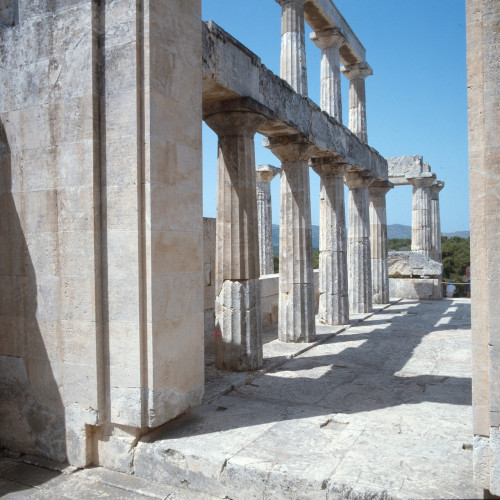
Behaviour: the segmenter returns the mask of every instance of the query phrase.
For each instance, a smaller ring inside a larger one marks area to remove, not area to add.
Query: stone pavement
[[[306,346],[284,347],[298,351],[284,353],[272,342],[266,345],[268,364],[261,374],[221,374],[209,369],[207,396],[204,404],[143,437],[134,450],[133,476],[97,468],[45,478],[48,471],[5,459],[0,468],[0,493],[5,494],[14,483],[16,489],[5,498],[94,498],[98,496],[113,498],[213,498],[254,499],[480,498],[483,492],[472,487],[472,464],[470,318],[470,302],[465,299],[422,302],[401,301],[346,329],[317,326],[323,342],[300,353]],[[20,466],[34,468],[34,480],[28,481],[29,474],[15,471]]]

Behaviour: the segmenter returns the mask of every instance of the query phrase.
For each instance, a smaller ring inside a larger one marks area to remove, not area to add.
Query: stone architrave
[[[281,28],[281,48],[280,71],[280,77],[289,83],[294,90],[299,94],[307,96],[307,74],[305,44],[304,13],[303,0],[277,0],[282,7]]]
[[[441,232],[440,213],[439,192],[443,189],[445,184],[444,181],[437,180],[430,186],[431,208],[431,243],[432,247],[431,254],[432,259],[438,262],[442,262]]]
[[[320,107],[334,118],[340,123],[342,123],[341,77],[340,68],[340,55],[339,50],[346,42],[345,38],[338,29],[328,29],[309,34],[310,38],[322,51],[321,62],[321,84]]]
[[[258,165],[256,168],[256,187],[257,203],[258,225],[259,257],[260,255],[260,275],[274,274],[273,244],[272,239],[272,212],[270,184],[273,178],[280,173],[280,169],[271,165]]]
[[[344,180],[345,166],[337,163],[330,158],[315,158],[310,161],[313,169],[320,177],[320,198],[319,283],[319,301],[318,318],[321,323],[330,325],[349,324],[349,309],[346,234],[344,192]]]
[[[369,187],[376,179],[364,176],[357,172],[350,172],[344,175],[345,182],[349,189],[348,208],[348,263],[349,295],[349,307],[350,313],[367,313],[372,311],[372,287],[371,264],[370,237],[369,198]]]
[[[432,251],[432,241],[430,187],[435,181],[435,174],[429,173],[423,173],[417,177],[407,177],[408,182],[413,186],[412,199],[412,235],[411,250],[422,253],[431,259]]]
[[[315,147],[301,136],[285,136],[266,139],[263,143],[282,161],[280,193],[279,281],[278,337],[282,342],[312,342],[315,337],[314,279],[313,274],[311,213],[310,200],[309,171],[308,161]]]
[[[391,182],[385,181],[377,181],[369,187],[370,203],[369,216],[370,214],[370,240],[371,260],[372,282],[372,296],[373,304],[385,304],[389,302],[389,285],[388,262],[387,224],[386,211],[386,193],[395,186]]]
[[[341,67],[342,72],[350,82],[349,89],[349,128],[358,138],[367,143],[366,101],[365,82],[365,78],[373,74],[371,67],[365,62],[363,63]]]
[[[218,136],[218,176],[216,236],[215,306],[216,324],[216,364],[218,368],[237,371],[255,370],[262,366],[262,339],[261,326],[258,240],[255,171],[254,135],[267,118],[254,109],[260,106],[251,106],[247,109],[229,103],[225,106],[219,105],[216,111],[205,112],[205,122]]]

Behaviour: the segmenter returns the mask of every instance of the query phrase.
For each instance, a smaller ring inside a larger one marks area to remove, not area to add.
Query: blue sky
[[[366,80],[368,143],[386,157],[413,154],[422,155],[445,185],[440,197],[442,230],[446,232],[469,230],[466,69],[465,52],[465,2],[461,0],[336,0],[335,3],[367,50],[367,59],[375,74]],[[281,7],[273,0],[202,0],[204,20],[212,19],[261,58],[262,62],[275,73],[279,75]],[[203,138],[204,190],[204,216],[214,217],[216,208],[216,178],[217,142],[215,134],[204,125]],[[411,224],[411,187],[396,187],[387,195],[387,215],[389,224]],[[308,38],[310,30],[306,24],[306,49],[309,95],[315,102],[319,102],[320,82],[320,51]],[[311,190],[312,224],[319,224],[319,177],[311,170]],[[280,166],[279,160],[261,146],[262,136],[256,135],[256,162]],[[279,178],[272,181],[273,211],[273,223],[279,222]],[[344,125],[348,120],[348,81],[343,77],[343,105]]]

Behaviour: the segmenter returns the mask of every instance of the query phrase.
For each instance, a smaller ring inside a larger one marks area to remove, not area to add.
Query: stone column
[[[365,78],[373,74],[372,70],[366,62],[347,66],[341,68],[342,73],[350,80],[349,91],[349,128],[360,140],[367,142],[366,103],[365,82]]]
[[[281,48],[280,71],[280,77],[289,83],[296,92],[307,97],[307,74],[305,44],[304,15],[303,0],[277,0],[282,7],[281,30]]]
[[[431,257],[432,243],[431,218],[430,187],[435,180],[435,174],[429,173],[423,173],[416,177],[407,177],[407,179],[413,187],[412,200],[412,237],[411,250],[417,252],[421,253],[428,257]]]
[[[320,237],[319,244],[320,248],[319,265],[319,303],[318,318],[320,322],[328,325],[349,324],[349,310],[346,235],[344,194],[344,179],[345,167],[336,163],[330,158],[316,158],[310,161],[314,170],[320,177]]]
[[[261,327],[258,241],[255,172],[254,134],[266,119],[259,113],[236,110],[219,112],[205,116],[206,123],[218,136],[218,178],[216,236],[215,307],[216,319],[216,368],[239,371],[254,370],[262,367],[262,342]]]
[[[356,172],[350,172],[345,175],[344,179],[349,189],[348,208],[348,263],[349,295],[349,309],[351,313],[367,313],[372,311],[372,289],[371,266],[371,257],[369,235],[370,226],[369,215],[369,193],[368,189],[375,179],[364,176]]]
[[[386,193],[395,186],[389,181],[377,181],[369,187],[370,203],[369,215],[370,217],[370,240],[371,260],[372,282],[372,298],[374,304],[385,304],[389,302],[388,252],[387,231],[386,206]]]
[[[308,161],[314,148],[312,144],[306,141],[300,136],[287,136],[268,139],[263,143],[282,161],[280,197],[279,282],[279,302],[278,335],[282,342],[312,342],[315,337],[315,315],[311,217]]]
[[[280,169],[271,165],[258,165],[256,168],[256,187],[257,203],[258,225],[258,233],[260,265],[260,274],[263,275],[274,273],[273,244],[272,239],[272,212],[270,184],[273,178],[280,173]]]
[[[338,29],[328,29],[321,31],[311,33],[310,38],[322,51],[321,64],[321,94],[320,103],[321,109],[325,111],[333,117],[340,123],[342,123],[341,79],[340,66],[340,58],[339,49],[345,42],[345,38]]]
[[[444,181],[436,180],[430,187],[431,221],[431,244],[432,248],[431,255],[432,259],[438,262],[442,262],[441,233],[440,216],[439,193],[444,187]]]

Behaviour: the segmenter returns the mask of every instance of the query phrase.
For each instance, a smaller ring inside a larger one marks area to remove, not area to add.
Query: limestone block
[[[474,435],[473,442],[473,477],[474,485],[485,490],[490,488],[489,480],[490,460],[490,441],[488,437],[478,435]]]
[[[388,252],[388,260],[389,274],[394,276],[398,274],[408,276],[441,276],[443,271],[443,267],[441,263],[437,262],[426,256],[417,252],[400,251],[396,252]]]
[[[423,157],[414,155],[406,155],[408,156],[386,158],[388,167],[388,172],[389,180],[396,185],[403,185],[410,184],[406,177],[416,177],[426,171],[424,166]]]
[[[390,298],[414,299],[421,300],[440,300],[442,296],[440,281],[439,279],[401,279],[391,278],[389,281]]]

